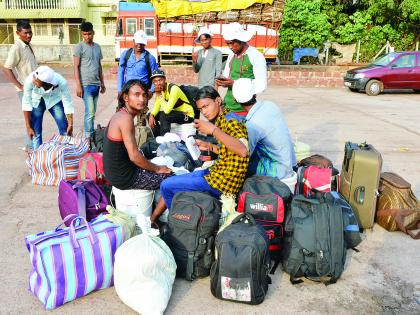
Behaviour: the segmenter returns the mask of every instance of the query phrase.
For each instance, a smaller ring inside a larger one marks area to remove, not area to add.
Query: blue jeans
[[[30,117],[30,122],[31,126],[34,131],[35,135],[32,139],[32,143],[33,149],[37,149],[42,143],[42,126],[44,113],[46,109],[45,103],[42,97],[38,107],[32,109]],[[66,135],[68,125],[67,120],[65,115],[62,100],[49,109],[49,110],[56,123],[58,127],[59,133],[61,135]]]
[[[170,210],[171,206],[172,200],[176,193],[181,192],[187,192],[191,191],[206,192],[213,196],[217,198],[221,195],[220,191],[214,188],[209,185],[204,177],[206,175],[210,172],[207,168],[206,170],[201,170],[186,174],[173,176],[166,179],[161,183],[160,187],[160,191],[168,209]]]
[[[89,137],[93,134],[94,130],[94,120],[97,107],[97,103],[99,95],[100,86],[92,85],[83,86],[83,99],[85,107],[84,124],[85,133],[85,137]]]

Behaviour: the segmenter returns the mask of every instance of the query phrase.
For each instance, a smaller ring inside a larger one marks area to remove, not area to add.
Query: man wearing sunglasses
[[[258,94],[264,91],[267,86],[267,72],[266,61],[263,55],[254,47],[248,45],[248,41],[253,37],[252,33],[244,29],[238,22],[229,24],[223,34],[226,43],[232,52],[228,57],[222,76],[216,80],[216,85],[229,88],[228,89],[224,99],[224,105],[232,111],[239,115],[246,115],[246,111],[244,109],[234,98],[232,92],[233,82],[240,78],[247,78],[252,80],[253,91]]]

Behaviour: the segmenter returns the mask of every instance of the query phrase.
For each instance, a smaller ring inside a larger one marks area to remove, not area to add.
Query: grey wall
[[[74,45],[70,45],[42,46],[38,45],[33,47],[34,48],[34,52],[38,62],[59,61],[72,61],[73,49]],[[105,46],[101,46],[104,60],[109,61],[113,61],[115,58],[115,46]],[[0,45],[0,60],[4,61],[7,57],[8,52],[11,46],[12,45]]]

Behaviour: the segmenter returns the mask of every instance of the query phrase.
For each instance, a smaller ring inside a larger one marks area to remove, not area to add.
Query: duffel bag
[[[31,235],[25,238],[26,245],[30,254],[31,268],[29,279],[29,289],[44,305],[46,309],[53,309],[88,294],[93,291],[113,286],[113,273],[114,255],[117,249],[124,241],[124,229],[111,223],[101,216],[89,224],[84,218],[74,215],[70,227]]]
[[[95,218],[102,213],[106,213],[106,207],[108,203],[107,197],[101,187],[96,184],[92,181],[74,180],[70,181],[62,180],[59,186],[58,203],[61,218],[66,221],[64,223],[68,226],[70,222],[65,220],[68,215],[74,214],[86,217],[88,222]]]
[[[79,161],[89,149],[89,145],[88,140],[84,139],[75,138],[68,136],[55,135],[48,141],[44,143],[37,149],[30,153],[27,162],[29,169],[30,176],[32,177],[32,184],[54,186],[58,186],[61,180],[72,180],[77,178]]]

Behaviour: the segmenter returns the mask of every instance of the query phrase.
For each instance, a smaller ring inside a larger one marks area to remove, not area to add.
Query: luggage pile
[[[239,195],[234,197],[221,196],[233,209],[228,210],[229,220],[221,219],[223,205],[220,200],[202,192],[180,192],[175,195],[167,222],[159,230],[150,228],[150,210],[129,212],[123,202],[117,203],[117,209],[109,205],[109,184],[104,176],[101,152],[83,152],[85,143],[55,137],[51,140],[63,155],[44,154],[54,146],[50,142],[30,159],[31,163],[44,159],[46,164],[55,165],[69,155],[72,163],[64,163],[64,171],[56,172],[52,179],[34,180],[43,184],[55,184],[60,177],[58,203],[63,226],[53,230],[27,236],[25,240],[32,266],[29,278],[29,289],[44,305],[46,309],[52,309],[97,290],[115,286],[118,295],[124,303],[142,314],[163,313],[169,302],[175,277],[191,281],[210,276],[210,292],[218,299],[254,305],[264,302],[271,281],[270,274],[274,274],[279,266],[290,275],[291,284],[302,283],[304,278],[330,285],[336,282],[343,273],[348,249],[356,249],[362,240],[360,230],[372,228],[375,220],[389,231],[401,230],[414,238],[420,238],[420,233],[414,234],[411,230],[420,227],[420,204],[411,190],[410,184],[394,173],[381,173],[382,163],[381,155],[372,145],[346,142],[341,173],[335,168],[330,160],[320,155],[314,155],[301,159],[296,166],[297,180],[294,190],[287,184],[275,177],[255,176],[247,178]],[[194,169],[203,163],[192,158],[187,147],[181,142],[157,143],[155,139],[149,139],[142,145],[145,151],[150,149],[149,155],[161,157],[170,156],[184,167]],[[151,209],[153,193],[146,199],[142,198],[143,208]],[[53,161],[48,161],[48,156],[56,156]],[[78,168],[68,167],[76,163]],[[99,141],[94,148],[102,146]],[[75,169],[78,179],[74,178]]]

